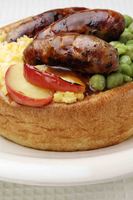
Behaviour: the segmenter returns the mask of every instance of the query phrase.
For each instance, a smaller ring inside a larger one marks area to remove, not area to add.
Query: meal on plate
[[[1,28],[0,31],[0,135],[16,143],[29,147],[42,150],[61,151],[74,151],[95,149],[120,143],[133,135],[133,18],[127,15],[123,15],[116,11],[104,9],[92,9],[80,7],[67,8],[51,10],[35,16],[27,18]]]

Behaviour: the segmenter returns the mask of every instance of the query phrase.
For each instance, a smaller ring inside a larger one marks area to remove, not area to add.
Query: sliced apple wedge
[[[43,89],[33,85],[26,81],[23,74],[23,65],[16,65],[9,67],[6,73],[5,78],[6,87],[10,97],[16,102],[20,104],[29,106],[38,107],[45,105],[51,102],[53,97],[53,92],[47,89]]]
[[[52,71],[51,72],[47,66],[44,71],[42,70],[40,70],[35,67],[28,64],[25,64],[24,67],[24,76],[26,79],[26,80],[30,82],[30,83],[43,88],[47,88],[54,91],[61,91],[66,92],[64,91],[77,92],[84,92],[85,90],[85,85],[75,74],[68,71],[69,72],[65,72],[61,73],[57,72],[57,70]]]

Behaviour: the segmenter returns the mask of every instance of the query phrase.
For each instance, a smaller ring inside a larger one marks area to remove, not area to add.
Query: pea
[[[128,28],[128,29],[132,34],[133,32],[133,24],[132,22]]]
[[[122,44],[118,41],[113,41],[109,43],[114,47],[117,47],[115,46]]]
[[[125,22],[125,26],[128,27],[133,21],[132,17],[128,16],[129,15],[124,15]]]
[[[123,84],[124,80],[123,79],[123,75],[121,73],[117,72],[113,73],[109,75],[108,74],[107,81],[107,88],[109,89],[114,88]]]
[[[132,63],[131,59],[128,55],[125,55],[121,56],[120,60],[120,64],[131,64]]]
[[[126,45],[121,43],[117,44],[115,47],[117,48],[119,56],[120,55],[122,55],[126,53],[127,49]]]
[[[131,82],[133,79],[129,76],[124,74],[123,77],[124,82]]]
[[[128,40],[130,41],[127,41],[126,45],[133,45],[133,40]]]
[[[133,59],[133,44],[129,44],[125,47],[127,47],[126,55],[128,55],[132,61]]]
[[[128,64],[121,64],[120,67],[120,72],[127,75],[132,77],[133,76],[133,72],[132,67]]]
[[[122,34],[121,34],[120,38],[120,42],[125,43],[129,40],[132,40],[133,38],[133,34],[127,29],[126,28]]]
[[[91,89],[96,91],[100,91],[104,90],[106,83],[105,77],[104,76],[99,74],[96,74],[92,76],[89,81],[89,85]]]
[[[130,66],[132,70],[133,73],[133,64],[132,62]],[[132,72],[132,76],[133,78],[133,74]]]

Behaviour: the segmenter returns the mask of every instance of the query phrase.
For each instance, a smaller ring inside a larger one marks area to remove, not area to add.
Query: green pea
[[[117,48],[119,56],[120,55],[122,55],[126,53],[127,49],[126,45],[121,43],[118,44],[114,47]]]
[[[133,72],[132,67],[128,64],[120,64],[120,67],[119,68],[121,73],[125,74],[132,77],[133,76]]]
[[[106,83],[105,77],[104,76],[99,74],[96,74],[92,76],[89,81],[89,85],[91,89],[96,91],[100,91],[104,90]]]
[[[132,34],[133,32],[133,24],[132,22],[128,28],[128,29]]]
[[[111,41],[110,43],[113,47],[117,47],[115,46],[122,44],[118,41]]]
[[[121,56],[120,60],[120,64],[131,64],[132,63],[131,59],[128,55],[125,55]]]
[[[133,73],[133,63],[131,63],[130,66],[132,70]],[[133,75],[132,76],[133,78]]]
[[[133,80],[130,76],[123,74],[123,78],[124,82],[131,82]]]
[[[133,40],[128,40],[130,41],[127,41],[126,45],[133,45]]]
[[[126,28],[122,34],[121,34],[120,38],[120,42],[125,43],[129,40],[132,40],[133,38],[133,34],[127,29]]]
[[[128,16],[129,15],[124,15],[125,22],[125,26],[128,27],[133,21],[132,17]]]
[[[133,44],[129,44],[125,47],[127,47],[126,55],[128,55],[132,61],[133,59]]]
[[[113,73],[109,75],[108,74],[107,81],[107,88],[109,89],[114,88],[123,84],[124,80],[123,79],[123,75],[121,73],[117,72]]]

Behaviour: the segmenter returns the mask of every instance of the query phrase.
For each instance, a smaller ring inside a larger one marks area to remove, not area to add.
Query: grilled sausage
[[[45,30],[43,30],[38,34],[37,38],[43,39],[48,36],[52,36],[61,32],[76,32],[82,34],[91,34],[96,36],[106,41],[108,41],[117,40],[122,32],[124,31],[125,24],[124,17],[119,13],[111,10],[95,9],[93,10],[86,10],[75,13],[64,18],[54,23]]]
[[[47,27],[48,26],[52,23],[70,14],[72,14],[78,11],[84,10],[87,8],[81,7],[74,7],[70,8],[58,9],[48,11],[38,15],[34,16],[30,18],[24,22],[20,24],[16,27],[16,26],[9,32],[7,36],[7,40],[8,42],[15,41],[20,37],[24,35],[26,35],[30,37],[34,37],[38,31],[42,30],[42,29]]]
[[[118,57],[117,50],[115,49],[109,44],[101,39],[94,36],[88,35],[82,35],[75,33],[61,33],[63,34],[55,35],[55,36],[43,39],[35,39],[28,47],[24,52],[24,58],[25,62],[34,65],[38,64],[43,63],[51,65],[59,65],[64,66],[70,68],[75,71],[83,72],[88,73],[109,73],[113,71],[117,70],[119,63]]]

